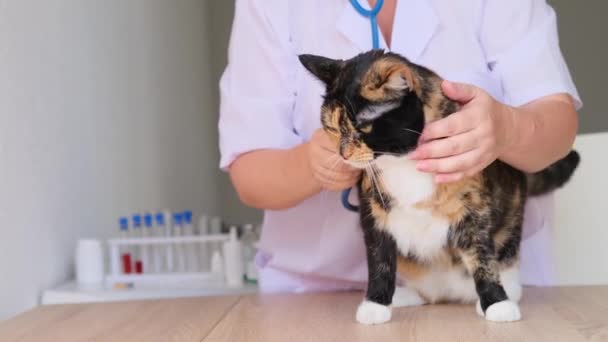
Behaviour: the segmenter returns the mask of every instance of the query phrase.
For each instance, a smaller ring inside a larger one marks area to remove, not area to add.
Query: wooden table
[[[513,323],[489,323],[476,315],[473,306],[455,305],[432,305],[420,307],[395,309],[391,323],[377,326],[365,326],[357,324],[354,319],[355,310],[361,298],[361,293],[330,293],[295,295],[257,295],[142,301],[114,303],[44,306],[25,313],[10,320],[0,323],[0,341],[238,341],[483,341],[608,341],[608,286],[592,287],[526,288],[522,302],[523,321]]]

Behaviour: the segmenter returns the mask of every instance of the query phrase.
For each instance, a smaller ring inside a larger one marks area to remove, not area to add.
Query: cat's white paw
[[[480,302],[480,300],[477,300],[476,305],[476,312],[479,316],[484,317],[485,315],[482,309]]]
[[[370,301],[364,300],[359,306],[356,313],[356,318],[359,323],[368,325],[385,323],[391,319],[391,310],[390,306],[386,306],[376,303]]]
[[[396,287],[394,295],[393,294],[392,305],[394,307],[399,307],[416,306],[426,304],[426,302],[418,293],[418,292],[411,288],[407,287]]]
[[[519,266],[520,265],[516,264],[508,269],[501,271],[500,276],[500,280],[507,295],[508,299],[515,302],[519,302],[522,296],[522,286],[520,282],[519,275]]]
[[[509,300],[498,302],[493,304],[486,309],[485,316],[486,320],[497,322],[509,322],[516,321],[521,319],[521,315],[520,310],[518,304],[514,302]]]

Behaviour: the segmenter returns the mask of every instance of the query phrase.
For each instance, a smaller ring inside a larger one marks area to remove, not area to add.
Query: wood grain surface
[[[523,321],[511,323],[492,323],[478,317],[472,305],[434,305],[394,309],[392,322],[376,326],[364,326],[357,323],[354,318],[356,308],[362,297],[362,293],[328,293],[308,294],[250,295],[239,297],[215,297],[93,304],[45,306],[30,311],[0,324],[0,341],[225,341],[349,341],[517,341],[608,341],[608,286],[589,287],[525,288],[521,305]]]
[[[92,304],[60,305],[43,306],[23,314],[0,324],[0,342],[14,341],[66,341],[164,341],[202,341],[211,330],[238,301],[238,296],[230,297],[212,297],[141,301]]]
[[[377,326],[364,326],[357,323],[354,318],[356,309],[362,295],[358,293],[299,295],[251,296],[242,298],[226,317],[218,324],[205,341],[347,341],[515,341],[608,341],[608,287],[579,287],[575,288],[526,288],[522,302],[523,321],[511,323],[491,323],[477,316],[472,305],[434,305],[394,309],[391,322]]]

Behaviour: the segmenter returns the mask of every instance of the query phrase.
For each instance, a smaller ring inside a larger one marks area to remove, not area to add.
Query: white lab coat
[[[220,83],[221,107],[219,124],[221,157],[220,166],[225,169],[242,153],[258,149],[286,149],[306,141],[320,125],[319,110],[324,87],[304,70],[296,55],[306,53],[346,59],[371,48],[371,33],[369,20],[357,13],[347,0],[238,0],[229,50],[229,62]],[[581,102],[559,48],[555,13],[545,0],[398,0],[390,50],[435,71],[445,79],[473,84],[484,89],[498,100],[510,105],[518,106],[547,95],[558,93],[569,93],[580,108]],[[355,287],[366,279],[366,267],[361,234],[357,226],[357,216],[342,209],[337,193],[322,193],[289,210],[278,212],[266,211],[260,261],[263,288],[270,290],[302,291],[328,288]],[[525,240],[522,246],[522,269],[524,282],[530,284],[549,284],[553,282],[551,258],[549,247],[552,200],[551,195],[530,200],[526,209]],[[366,0],[359,0],[363,6],[369,8]],[[382,37],[381,46],[386,49],[387,45]]]

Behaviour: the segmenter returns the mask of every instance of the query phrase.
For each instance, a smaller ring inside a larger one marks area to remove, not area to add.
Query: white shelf
[[[216,282],[211,282],[199,288],[168,288],[164,289],[156,288],[138,288],[116,289],[109,289],[104,286],[90,286],[88,287],[80,286],[73,281],[56,288],[44,291],[41,300],[41,305],[62,304],[69,304],[99,302],[160,299],[209,296],[232,295],[236,295],[256,293],[258,289],[257,285],[250,284],[246,284],[242,287],[236,288],[228,288],[225,284],[221,284]]]
[[[119,246],[130,245],[134,246],[151,245],[164,245],[172,243],[188,244],[195,243],[224,242],[229,241],[229,234],[217,234],[215,235],[194,236],[194,235],[189,236],[173,237],[141,237],[131,238],[111,239],[107,241],[109,245],[115,245]]]

